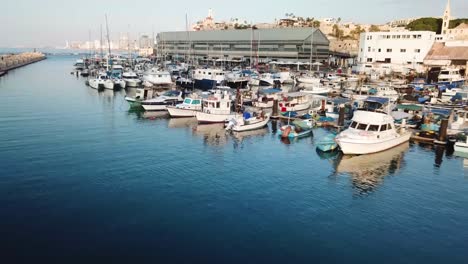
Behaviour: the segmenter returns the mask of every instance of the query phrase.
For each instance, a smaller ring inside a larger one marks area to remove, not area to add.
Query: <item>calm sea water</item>
[[[82,257],[114,257],[113,262],[158,263],[465,263],[468,258],[468,176],[463,166],[464,160],[450,155],[450,151],[415,145],[404,145],[386,153],[350,159],[316,154],[314,142],[327,131],[317,129],[314,137],[294,142],[280,142],[273,127],[247,134],[228,135],[219,126],[198,126],[190,119],[169,119],[153,115],[129,112],[124,97],[126,92],[97,91],[85,86],[83,81],[70,74],[75,57],[51,57],[47,60],[11,72],[0,80],[0,216],[1,256],[32,259],[53,257],[69,260],[78,260]]]

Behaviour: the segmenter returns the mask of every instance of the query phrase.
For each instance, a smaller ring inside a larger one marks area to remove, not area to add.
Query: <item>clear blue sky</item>
[[[63,46],[66,40],[87,40],[90,29],[93,39],[99,39],[99,28],[102,23],[105,27],[104,13],[108,14],[111,38],[117,39],[120,32],[130,32],[132,38],[143,33],[152,34],[154,28],[155,33],[160,31],[185,30],[185,16],[187,12],[190,22],[196,21],[206,16],[209,8],[213,8],[215,19],[220,20],[228,20],[234,17],[256,23],[272,21],[276,18],[283,17],[285,13],[293,13],[298,16],[305,16],[318,18],[327,17],[341,17],[343,21],[349,21],[380,24],[399,18],[404,18],[424,16],[441,16],[446,4],[447,0],[290,0],[286,1],[242,0],[227,1],[215,0],[177,1],[143,0],[136,1],[124,0],[81,0],[77,1],[61,0],[5,0],[0,6],[0,47],[24,46],[29,47],[52,46]],[[468,16],[468,0],[451,0],[453,16]]]

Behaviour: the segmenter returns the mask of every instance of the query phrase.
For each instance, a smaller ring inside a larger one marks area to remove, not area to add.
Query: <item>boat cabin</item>
[[[210,114],[217,114],[226,115],[231,113],[231,109],[233,105],[231,100],[227,92],[223,93],[216,93],[207,97],[207,98],[203,99],[203,112]]]

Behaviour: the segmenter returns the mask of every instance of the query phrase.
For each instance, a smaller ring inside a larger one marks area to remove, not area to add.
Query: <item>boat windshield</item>
[[[192,104],[196,105],[200,105],[201,104],[200,100],[194,100],[193,99]]]
[[[168,91],[163,94],[165,96],[178,96],[179,94],[179,92],[175,91]]]
[[[191,99],[187,98],[184,100],[185,105],[186,104],[191,104]]]

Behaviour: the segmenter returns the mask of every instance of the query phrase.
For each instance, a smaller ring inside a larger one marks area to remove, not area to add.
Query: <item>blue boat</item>
[[[336,134],[332,133],[333,134],[329,134],[321,139],[316,143],[317,147],[317,149],[323,152],[330,152],[335,150],[338,148],[338,144],[335,141]]]
[[[280,138],[300,138],[310,136],[312,135],[313,121],[314,120],[296,120],[291,124],[289,124],[281,127],[281,132],[279,135]]]

